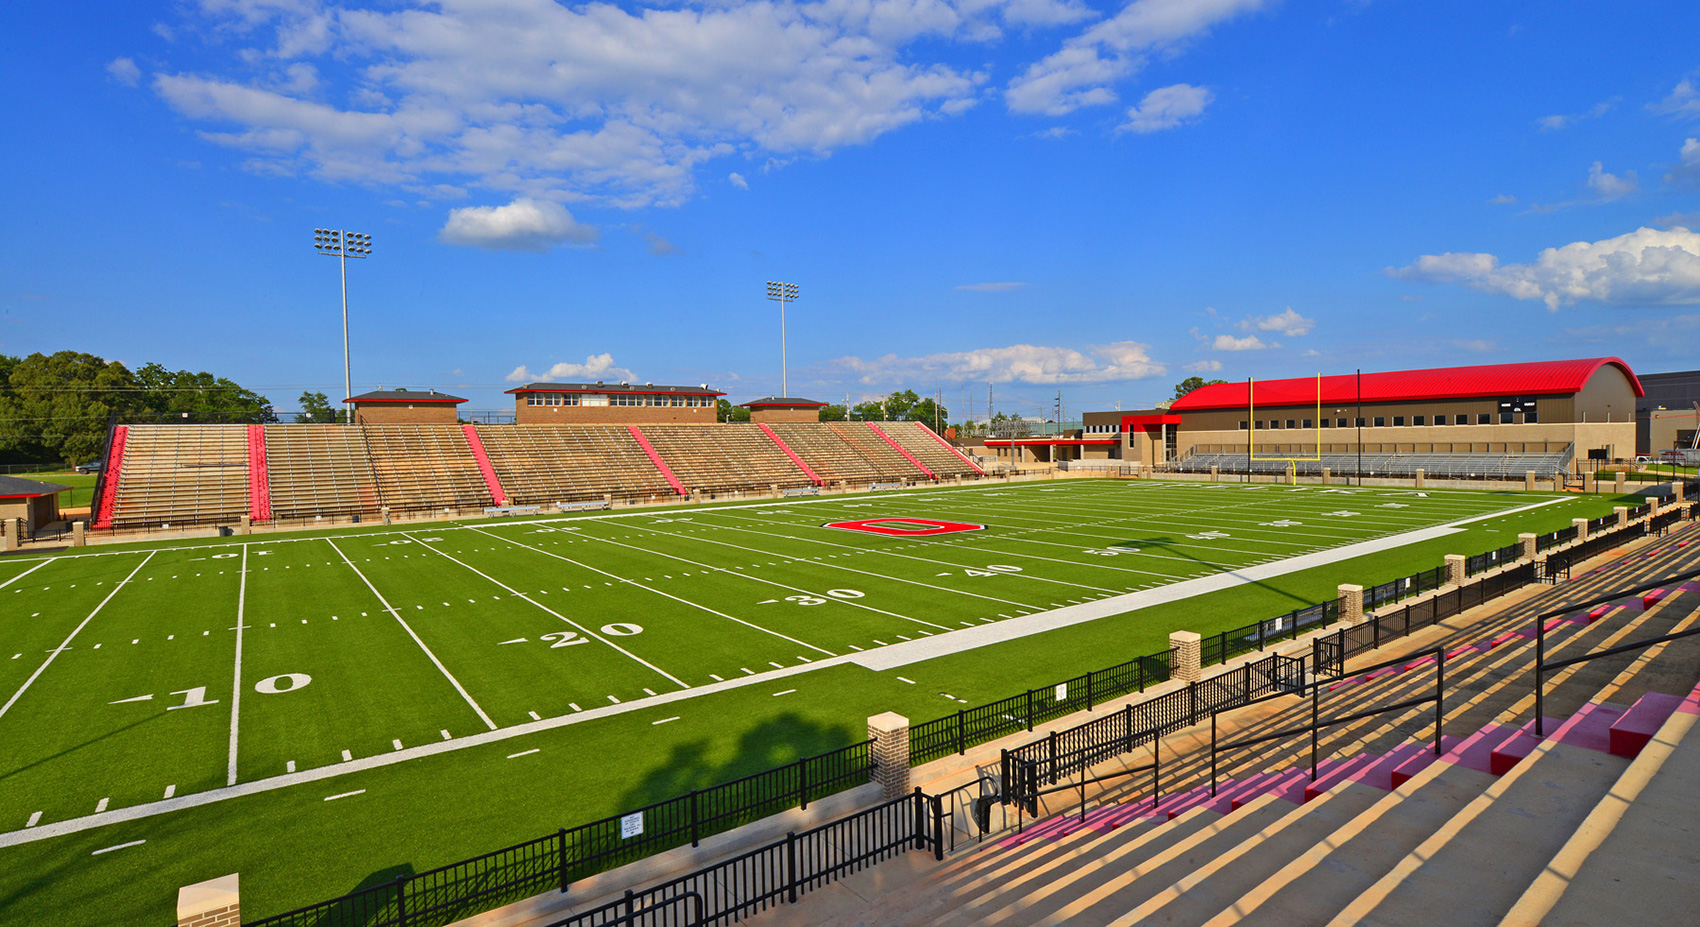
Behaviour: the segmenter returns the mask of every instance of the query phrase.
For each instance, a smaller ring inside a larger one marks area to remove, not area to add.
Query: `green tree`
[[[1218,379],[1205,380],[1198,376],[1191,376],[1175,385],[1173,399],[1179,399],[1191,392],[1205,386],[1221,384],[1227,381]]]
[[[102,452],[110,415],[128,402],[135,382],[132,373],[120,363],[78,352],[62,351],[49,355],[35,353],[23,358],[6,358],[6,380],[0,394],[0,457],[15,462],[75,462],[95,457]]]
[[[127,420],[132,421],[250,424],[265,424],[278,421],[269,401],[229,380],[206,372],[172,371],[157,363],[148,363],[135,372],[137,393]]]
[[[820,421],[839,422],[847,420],[848,410],[845,405],[835,404],[828,404],[820,410]]]
[[[746,423],[750,421],[750,410],[746,407],[735,405],[725,398],[718,398],[717,403],[717,416],[719,421],[725,423]]]
[[[298,423],[346,423],[346,410],[332,407],[326,394],[322,392],[304,391],[297,400],[301,411],[293,419]]]

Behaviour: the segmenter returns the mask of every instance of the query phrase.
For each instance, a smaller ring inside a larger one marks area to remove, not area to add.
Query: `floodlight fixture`
[[[797,300],[799,289],[796,284],[773,281],[767,281],[767,299],[779,301],[781,308],[782,386],[781,397],[789,398],[786,350],[785,302]]]
[[[339,230],[315,228],[314,233],[314,244],[318,254],[338,257],[341,271],[342,318],[344,349],[345,397],[346,422],[352,424],[354,420],[352,404],[346,403],[346,399],[352,396],[349,342],[346,263],[347,258],[364,259],[371,254],[372,239],[369,234]]]

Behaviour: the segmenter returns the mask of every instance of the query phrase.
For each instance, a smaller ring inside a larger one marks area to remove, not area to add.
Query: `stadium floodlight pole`
[[[314,229],[315,246],[319,255],[338,256],[341,272],[342,321],[344,348],[345,400],[345,424],[352,424],[354,419],[352,404],[345,399],[352,396],[349,342],[346,261],[350,257],[363,259],[370,255],[372,240],[369,234],[348,232],[344,230]]]
[[[1355,421],[1357,434],[1357,486],[1362,487],[1362,468],[1362,430],[1364,421],[1362,413],[1361,368],[1356,371],[1356,417]]]
[[[785,304],[787,300],[795,301],[798,297],[798,286],[790,283],[767,281],[767,299],[779,301],[781,309],[782,384],[781,396],[789,397],[786,355]]]

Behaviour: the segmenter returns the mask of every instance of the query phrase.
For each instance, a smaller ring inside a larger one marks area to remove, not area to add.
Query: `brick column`
[[[1662,497],[1656,496],[1650,496],[1648,501],[1650,515],[1656,515],[1660,512],[1662,505]]]
[[[910,794],[910,720],[891,711],[867,718],[869,736],[874,742],[870,749],[875,766],[871,781],[881,786],[883,797],[889,800]]]
[[[1573,526],[1576,531],[1576,541],[1583,541],[1587,539],[1588,535],[1588,524],[1589,520],[1584,518],[1573,518]]]
[[[1363,587],[1359,585],[1341,584],[1337,589],[1340,619],[1350,625],[1356,625],[1364,622],[1364,607]]]
[[[1219,482],[1219,466],[1212,466],[1210,469],[1210,474],[1211,482]]]
[[[1448,554],[1444,558],[1448,583],[1455,586],[1460,586],[1466,581],[1467,565],[1467,559],[1464,555]]]
[[[72,546],[77,547],[81,547],[86,546],[86,523],[82,521],[74,521],[72,524]]]
[[[1685,482],[1679,478],[1673,481],[1674,491],[1674,502],[1679,505],[1685,501]]]
[[[1325,467],[1322,468],[1321,485],[1329,485],[1331,476],[1331,468]]]
[[[1195,682],[1202,679],[1201,652],[1201,635],[1195,632],[1185,631],[1173,631],[1169,636],[1170,645],[1173,652],[1170,674],[1172,679],[1188,682]]]
[[[1615,493],[1622,494],[1626,492],[1627,475],[1625,471],[1616,471],[1614,483]]]
[[[1533,491],[1536,477],[1536,471],[1526,471],[1525,476],[1525,491]]]
[[[237,534],[246,536],[251,534],[251,516],[247,514],[242,514],[239,519],[239,524],[237,530]]]
[[[1628,524],[1628,515],[1629,509],[1623,506],[1614,507],[1614,512],[1617,516],[1617,525],[1620,529]]]
[[[16,518],[0,519],[0,550],[15,550],[20,547],[21,537],[21,521]]]
[[[1425,488],[1425,470],[1420,468],[1415,471],[1414,488],[1419,490]]]
[[[1532,533],[1520,533],[1517,538],[1522,546],[1522,552],[1519,560],[1533,560],[1537,553],[1537,546],[1538,536]]]
[[[380,511],[383,524],[387,525],[391,524],[390,511],[388,506],[383,506]]]
[[[177,927],[241,927],[238,874],[234,873],[229,875],[180,888],[177,906]]]

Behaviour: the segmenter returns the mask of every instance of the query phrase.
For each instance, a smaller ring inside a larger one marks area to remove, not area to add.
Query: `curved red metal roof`
[[[1450,399],[1516,397],[1575,393],[1581,390],[1597,371],[1608,365],[1618,367],[1628,379],[1637,397],[1645,395],[1641,384],[1627,364],[1617,357],[1366,373],[1362,375],[1361,397],[1364,402],[1415,401]],[[1249,392],[1245,381],[1200,387],[1171,404],[1172,412],[1247,408]],[[1255,394],[1257,406],[1303,406],[1317,402],[1317,377],[1256,381]],[[1359,397],[1357,377],[1353,374],[1321,377],[1321,403],[1335,405],[1355,402]]]

